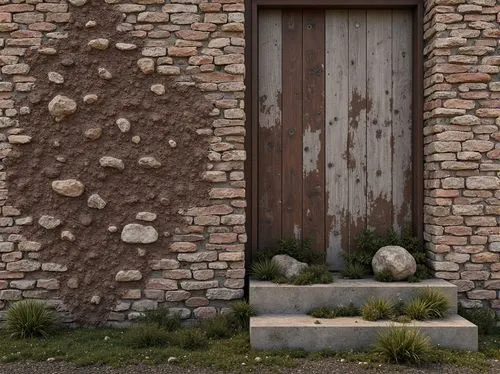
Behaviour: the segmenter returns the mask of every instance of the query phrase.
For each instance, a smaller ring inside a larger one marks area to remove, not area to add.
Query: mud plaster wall
[[[495,0],[426,0],[424,25],[425,35],[424,127],[425,143],[425,235],[431,267],[435,270],[436,277],[446,279],[458,286],[462,305],[466,307],[493,307],[500,317],[500,91],[500,2]]]
[[[5,310],[11,302],[25,298],[43,298],[60,311],[67,322],[92,323],[124,323],[137,317],[145,310],[162,307],[181,314],[183,318],[207,318],[224,311],[229,301],[243,296],[245,226],[244,139],[244,9],[241,1],[159,0],[116,1],[78,0],[54,2],[1,0],[0,5],[0,156],[2,160],[0,175],[2,215],[0,219],[0,310]]]

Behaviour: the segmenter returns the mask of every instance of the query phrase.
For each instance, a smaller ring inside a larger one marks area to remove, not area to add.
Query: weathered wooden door
[[[342,264],[341,252],[355,249],[355,238],[366,226],[382,232],[390,228],[399,229],[411,220],[412,198],[412,28],[412,15],[410,10],[345,10],[299,9],[271,10],[265,9],[258,13],[258,153],[257,157],[258,181],[257,247],[261,248],[275,243],[278,239],[286,237],[311,238],[317,250],[325,251],[330,268],[340,268]]]

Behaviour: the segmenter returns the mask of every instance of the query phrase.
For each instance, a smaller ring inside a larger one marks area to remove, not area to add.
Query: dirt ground
[[[219,373],[219,372],[202,368],[198,369],[187,369],[171,365],[149,366],[144,365],[132,366],[116,369],[104,366],[99,366],[77,367],[71,364],[60,362],[28,362],[24,363],[12,363],[0,365],[0,374],[121,374],[183,374],[187,373],[194,374],[198,374]],[[362,363],[350,363],[332,359],[324,359],[317,361],[302,361],[297,368],[285,368],[280,371],[281,373],[300,374],[360,374],[381,373],[430,374],[473,374],[484,373],[467,368],[447,365],[434,365],[417,368],[418,367],[412,367],[385,365],[372,367]],[[485,373],[496,374],[500,373],[500,363],[496,360],[491,362],[490,370]],[[258,373],[270,373],[263,368],[262,372],[259,369]]]
[[[208,196],[208,184],[200,177],[207,164],[208,137],[196,134],[198,128],[210,128],[209,114],[213,107],[196,88],[175,86],[174,78],[156,75],[145,75],[138,70],[137,61],[140,57],[141,40],[128,38],[114,30],[122,15],[100,0],[95,0],[80,8],[71,7],[73,18],[68,27],[69,38],[56,41],[54,45],[43,45],[58,49],[58,54],[49,56],[35,54],[29,57],[33,76],[37,77],[36,88],[24,99],[32,109],[29,115],[19,117],[23,133],[34,137],[30,144],[16,146],[6,160],[9,188],[9,204],[21,209],[23,215],[33,215],[34,224],[23,229],[22,234],[29,239],[42,242],[41,260],[45,262],[56,262],[68,266],[68,272],[56,274],[62,284],[58,294],[79,322],[92,323],[105,320],[105,315],[123,291],[113,278],[120,269],[140,269],[144,280],[126,285],[131,288],[144,288],[142,283],[148,276],[148,260],[167,257],[171,233],[185,225],[177,210],[202,205]],[[138,250],[138,245],[124,244],[120,239],[120,230],[125,224],[135,222],[135,215],[141,211],[154,212],[159,218],[152,224],[160,234],[159,240]],[[48,102],[58,94],[68,96],[78,103],[78,111],[57,123],[48,112]],[[78,178],[85,186],[85,194],[76,198],[59,196],[50,189],[52,180]],[[36,223],[41,215],[55,216],[64,223],[55,230],[44,230]],[[103,155],[121,159],[125,165],[124,170],[100,167],[99,160]],[[96,192],[108,203],[103,210],[91,209],[87,206],[87,197]],[[105,37],[110,41],[108,50],[96,50],[87,46],[88,40]],[[153,157],[162,164],[157,168],[144,168],[137,164],[140,157]],[[114,46],[116,42],[135,43],[139,49],[132,51],[118,51]],[[122,132],[115,123],[118,118],[127,118],[132,126],[129,132]],[[51,83],[47,78],[48,72],[57,72],[64,77],[64,84]],[[166,87],[166,94],[158,96],[151,92],[151,85],[159,83]],[[88,129],[100,129],[102,135],[93,141],[83,134]],[[70,230],[76,238],[75,242],[61,241],[61,230]],[[98,68],[106,68],[114,76],[109,81],[98,77]],[[83,96],[94,93],[99,98],[92,104],[83,103]],[[77,278],[79,287],[74,290],[67,287],[68,278]],[[89,302],[95,294],[103,299],[98,306]],[[94,19],[98,25],[87,29],[84,24]],[[108,231],[110,225],[119,229],[114,234]],[[176,148],[169,145],[170,139],[176,143]]]

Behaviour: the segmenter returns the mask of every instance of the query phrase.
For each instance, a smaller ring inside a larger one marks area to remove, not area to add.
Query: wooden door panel
[[[303,66],[302,47],[303,43],[302,28],[302,9],[283,10],[283,61],[287,61],[283,66],[283,93],[282,97],[283,117],[283,128],[282,136],[283,148],[286,152],[286,157],[283,157],[283,176],[282,180],[283,204],[282,231],[285,236],[298,238],[302,238],[302,207],[302,196],[303,192],[302,179],[302,135],[303,131],[302,122],[302,76]]]
[[[303,10],[303,85],[302,110],[303,126],[303,233],[304,238],[312,238],[314,248],[321,251],[325,251],[325,184],[324,155],[325,151],[324,142],[324,87],[325,83],[324,74],[325,46],[324,10]]]
[[[282,81],[281,67],[282,55],[282,26],[280,10],[271,10],[261,13],[259,19],[259,115],[258,148],[259,152],[258,161],[259,174],[258,185],[258,196],[259,200],[258,207],[258,246],[262,248],[274,245],[281,237],[281,200],[282,196],[281,183],[282,157],[281,126],[282,118],[281,103]]]
[[[380,232],[392,228],[398,230],[410,221],[412,192],[412,74],[412,13],[408,10],[365,10],[281,9],[259,11],[258,124],[258,247],[274,245],[278,239],[288,237],[311,238],[316,249],[326,252],[327,261],[334,270],[342,267],[342,252],[356,249],[355,239],[367,226]]]

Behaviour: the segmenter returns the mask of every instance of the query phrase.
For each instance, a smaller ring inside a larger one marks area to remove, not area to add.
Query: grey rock
[[[70,98],[62,95],[57,95],[49,102],[48,107],[50,114],[54,117],[56,121],[60,121],[64,118],[76,112],[77,108],[76,102]]]
[[[296,276],[304,269],[308,267],[308,264],[299,261],[290,256],[286,255],[276,255],[271,259],[278,265],[280,269],[282,274],[288,279],[292,277]]]
[[[63,84],[64,82],[64,78],[60,73],[54,72],[49,72],[48,75],[48,80],[56,84]]]
[[[134,243],[147,244],[156,242],[158,239],[158,233],[154,227],[150,226],[145,226],[138,224],[133,223],[131,224],[127,224],[123,229],[121,235],[121,240],[127,243]]]
[[[161,167],[161,162],[160,162],[153,157],[143,157],[139,159],[138,164],[143,167],[146,168],[157,168]]]
[[[89,208],[99,209],[103,209],[106,205],[107,203],[97,194],[92,194],[88,199],[87,204]]]
[[[138,270],[121,270],[116,274],[115,279],[118,282],[126,282],[137,281],[142,279],[142,275],[140,271]]]
[[[121,132],[124,133],[130,131],[131,125],[129,121],[125,118],[120,118],[116,120],[116,124]]]
[[[391,274],[394,280],[403,280],[416,273],[416,262],[414,258],[405,248],[398,246],[386,246],[379,249],[374,256],[372,260],[372,267],[375,275],[388,270]]]
[[[60,225],[61,221],[58,219],[52,216],[46,215],[42,215],[37,223],[44,228],[49,230],[54,229]]]
[[[52,182],[52,189],[60,195],[70,197],[78,197],[82,195],[85,189],[83,183],[75,179],[68,179],[66,180],[56,180]]]
[[[125,166],[122,160],[117,158],[108,156],[104,156],[99,160],[100,166],[105,167],[114,168],[119,170],[123,170]]]

